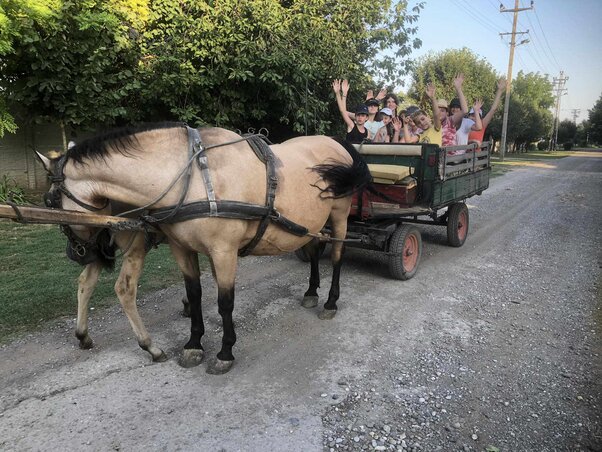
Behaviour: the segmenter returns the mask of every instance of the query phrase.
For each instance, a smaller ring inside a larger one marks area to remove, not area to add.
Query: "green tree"
[[[478,98],[484,99],[486,107],[491,104],[495,95],[496,83],[499,76],[488,61],[478,56],[468,49],[464,48],[461,49],[450,49],[437,53],[428,54],[419,60],[411,72],[411,85],[408,94],[413,100],[423,106],[427,106],[427,101],[424,95],[426,83],[435,83],[437,98],[442,98],[449,101],[457,96],[452,82],[458,73],[464,73],[465,81],[463,85],[463,90],[469,105]]]
[[[118,118],[128,117],[127,101],[139,85],[134,77],[138,59],[135,25],[141,26],[144,16],[145,0],[70,0],[46,2],[46,8],[34,9],[39,14],[29,15],[24,6],[38,7],[38,1],[21,2],[8,0],[5,4],[4,14],[12,21],[8,33],[4,35],[0,45],[3,53],[3,65],[0,77],[0,92],[7,107],[28,122],[51,121],[59,123],[63,130],[63,141],[66,142],[64,130],[66,126],[82,125],[89,126],[114,123]]]
[[[141,61],[142,99],[149,117],[180,119],[195,124],[213,124],[245,130],[265,126],[272,130],[282,128],[280,135],[303,132],[318,133],[326,131],[330,125],[328,110],[332,104],[331,79],[345,76],[353,81],[353,86],[362,89],[379,70],[384,70],[383,80],[394,80],[403,74],[403,70],[394,73],[391,57],[375,58],[383,48],[395,47],[397,62],[420,42],[409,38],[416,30],[409,25],[416,20],[420,5],[408,14],[405,2],[369,2],[318,0],[236,0],[183,2],[179,0],[157,0],[152,3],[151,20],[143,34],[143,55]]]
[[[602,94],[590,111],[589,109],[589,142],[592,143],[602,144]]]
[[[574,142],[577,129],[577,125],[572,121],[567,119],[560,122],[558,128],[557,143],[562,144],[568,142]]]
[[[550,81],[544,76],[537,73],[525,73],[521,70],[513,82],[508,115],[507,142],[512,143],[515,150],[521,146],[549,138],[552,128],[552,114],[549,109],[554,104],[554,98]],[[496,114],[486,134],[496,140],[501,139],[502,119],[502,111]]]

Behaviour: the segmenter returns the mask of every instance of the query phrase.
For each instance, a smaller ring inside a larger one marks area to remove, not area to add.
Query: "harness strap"
[[[268,226],[270,219],[270,215],[274,210],[274,206],[276,191],[278,183],[278,178],[276,174],[275,161],[275,156],[265,141],[261,137],[253,136],[248,139],[248,142],[258,158],[266,165],[266,205],[268,212],[261,220],[256,233],[252,240],[239,251],[239,256],[246,256],[254,249],[263,236]]]
[[[193,150],[193,154],[198,153],[197,163],[201,171],[201,173],[205,186],[210,208],[210,217],[216,217],[218,213],[214,188],[209,170],[208,161],[206,150],[202,148],[201,138],[197,129],[193,129],[187,126],[189,143],[189,148]]]

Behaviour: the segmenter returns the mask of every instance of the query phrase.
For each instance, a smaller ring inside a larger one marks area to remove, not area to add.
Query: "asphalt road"
[[[175,358],[188,336],[189,322],[180,315],[181,287],[168,288],[140,300],[141,312],[154,339],[172,359],[155,365],[138,346],[119,306],[91,313],[90,333],[97,346],[89,351],[78,350],[73,318],[63,319],[0,348],[0,450],[223,450],[227,451],[396,450],[457,450],[548,451],[602,450],[601,411],[601,265],[602,153],[579,153],[574,156],[521,168],[494,180],[482,196],[468,199],[471,223],[468,239],[462,248],[447,247],[444,227],[422,227],[425,253],[415,278],[404,282],[389,279],[384,257],[372,253],[350,249],[343,271],[339,314],[331,322],[317,319],[318,308],[306,311],[300,304],[310,270],[293,256],[242,259],[239,271],[235,315],[238,339],[234,351],[237,361],[228,375],[216,376],[205,374],[206,363],[190,370],[179,367]],[[220,349],[221,333],[214,286],[209,275],[204,275],[205,348],[210,358]],[[330,271],[327,258],[322,259],[322,303],[327,295]]]

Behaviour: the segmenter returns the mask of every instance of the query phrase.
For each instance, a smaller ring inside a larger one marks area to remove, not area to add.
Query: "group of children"
[[[469,111],[462,89],[464,78],[460,73],[453,82],[457,95],[450,103],[443,99],[436,99],[434,85],[428,83],[426,90],[432,109],[432,116],[416,106],[411,106],[398,113],[399,101],[396,95],[382,90],[375,97],[372,91],[368,91],[365,103],[357,106],[354,113],[347,111],[346,99],[349,91],[349,82],[345,80],[333,80],[333,88],[340,113],[347,126],[346,139],[352,143],[361,143],[368,140],[377,143],[432,143],[443,147],[461,145],[475,142],[479,144],[483,141],[485,131],[499,105],[506,83],[505,78],[498,81],[496,94],[491,109],[483,118],[481,109],[483,102],[477,99]]]

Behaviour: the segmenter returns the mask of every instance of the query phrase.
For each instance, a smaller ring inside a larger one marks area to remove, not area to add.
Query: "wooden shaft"
[[[135,220],[119,217],[68,210],[41,207],[17,206],[18,214],[12,206],[4,204],[0,204],[0,218],[6,218],[11,219],[25,223],[50,224],[78,225],[100,227],[107,227],[120,230],[142,230],[141,225]]]

